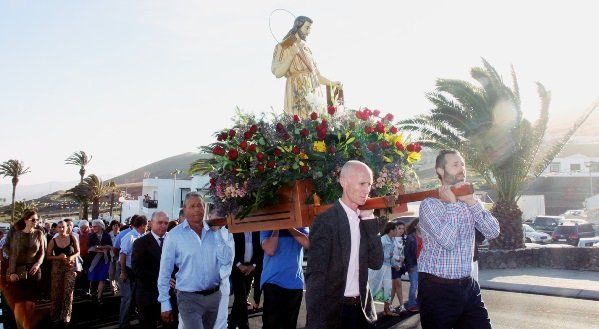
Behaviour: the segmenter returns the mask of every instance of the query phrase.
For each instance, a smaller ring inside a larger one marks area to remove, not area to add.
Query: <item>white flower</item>
[[[324,111],[324,110],[326,106],[326,100],[322,97],[312,92],[310,92],[306,94],[305,99],[312,109],[315,110]]]

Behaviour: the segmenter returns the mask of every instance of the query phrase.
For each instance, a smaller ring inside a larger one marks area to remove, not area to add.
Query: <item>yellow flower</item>
[[[326,152],[326,145],[324,141],[315,141],[313,145],[313,149],[314,151],[323,153]]]
[[[385,134],[385,138],[391,145],[395,145],[396,142],[400,142],[400,143],[404,144],[403,139],[403,134],[401,133],[397,134]]]
[[[308,159],[308,155],[306,153],[302,152],[299,154],[299,158],[302,159]]]
[[[421,157],[420,153],[416,152],[410,152],[408,155],[407,160],[409,164],[412,164],[414,162],[419,161]]]

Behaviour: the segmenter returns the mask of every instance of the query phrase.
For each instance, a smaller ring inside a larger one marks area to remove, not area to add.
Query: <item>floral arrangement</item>
[[[420,159],[421,146],[416,142],[411,142],[404,137],[393,124],[393,114],[381,115],[380,111],[363,108],[359,110],[342,110],[330,105],[324,114],[311,113],[308,118],[287,114],[278,115],[272,114],[271,120],[267,120],[266,114],[256,115],[237,112],[233,126],[215,133],[216,142],[202,148],[203,152],[214,154],[212,158],[192,167],[192,171],[208,171],[210,178],[209,192],[218,215],[236,214],[238,218],[243,218],[253,211],[277,202],[277,190],[286,184],[290,185],[297,179],[313,179],[314,191],[320,198],[323,204],[334,202],[343,193],[337,179],[344,163],[353,159],[363,161],[374,171],[374,182],[371,196],[395,195],[412,171],[412,164]]]

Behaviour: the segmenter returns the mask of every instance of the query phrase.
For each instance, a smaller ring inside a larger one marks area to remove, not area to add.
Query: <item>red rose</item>
[[[409,145],[412,145],[412,148],[414,152],[420,152],[422,149],[421,145],[418,143],[413,143]]]
[[[276,126],[276,130],[277,132],[281,132],[285,130],[283,124],[281,123],[277,123]]]
[[[374,132],[374,129],[370,126],[366,126],[364,129],[364,131],[368,134],[370,134]]]
[[[282,137],[284,140],[288,140],[292,137],[286,132],[285,132]]]
[[[224,149],[219,145],[218,145],[214,147],[212,153],[216,155],[223,156],[225,153]]]
[[[327,107],[327,112],[328,110],[329,115],[332,115],[330,116],[334,115],[336,111],[336,107],[331,105]]]
[[[336,149],[334,145],[331,145],[328,150],[330,152],[328,153],[334,154],[336,153]]]
[[[277,157],[281,155],[281,153],[282,153],[280,149],[276,148],[273,153],[275,157],[276,156]]]
[[[380,115],[380,111],[377,109],[376,108],[373,112],[373,115],[377,117]]]
[[[391,113],[388,113],[385,117],[386,120],[390,122],[393,121],[394,117]]]
[[[253,134],[249,131],[248,131],[244,133],[244,139],[247,140],[251,139],[253,136]]]
[[[393,125],[390,129],[390,131],[392,134],[396,134],[398,131],[398,129],[394,126]]]
[[[385,133],[385,128],[383,124],[380,121],[376,123],[376,127],[375,130],[379,133]]]
[[[210,182],[211,187],[215,187],[216,185],[216,178],[212,178],[211,177]]]
[[[257,132],[258,128],[255,124],[251,126],[249,131],[252,133],[252,134]]]
[[[355,141],[353,144],[355,148],[360,148],[361,146],[361,145],[359,141]]]
[[[236,131],[232,129],[230,130],[229,130],[228,134],[231,138],[235,136],[236,135]]]
[[[256,144],[250,144],[248,150],[250,152],[255,152],[256,150]]]
[[[326,138],[326,131],[322,131],[322,130],[317,132],[317,138],[320,140],[325,140]]]
[[[400,142],[399,141],[395,143],[396,148],[400,151],[404,151],[405,149],[404,145]]]
[[[228,135],[226,132],[224,132],[222,133],[217,136],[217,140],[219,141],[223,141],[227,139]]]
[[[303,128],[300,132],[300,135],[303,137],[307,137],[309,134],[309,130],[307,128]]]
[[[293,153],[297,155],[299,155],[301,151],[299,146],[294,146],[292,150]]]
[[[276,164],[274,160],[273,162],[272,160],[268,162],[267,165],[269,168],[274,168]]]
[[[256,167],[258,171],[263,172],[265,171],[265,166],[261,163]]]
[[[236,159],[238,156],[238,151],[235,149],[230,149],[228,152],[228,159],[232,161]]]
[[[382,149],[385,149],[389,147],[389,143],[386,141],[384,140],[379,143],[379,144]]]
[[[411,144],[407,145],[406,150],[409,152],[413,152],[415,151],[415,147],[413,143],[409,143]]]
[[[257,153],[256,157],[258,161],[263,161],[264,158],[264,154],[262,152],[258,152],[260,153]]]
[[[315,112],[312,112],[310,115],[311,120],[317,120],[318,116],[319,115]]]
[[[246,141],[245,140],[241,142],[240,145],[239,145],[242,150],[246,151],[248,145]]]
[[[364,116],[367,120],[372,114],[372,111],[370,109],[366,108],[362,111]]]
[[[309,167],[307,166],[300,166],[300,171],[303,173],[308,173],[309,171]]]
[[[370,143],[369,143],[367,147],[371,152],[375,152],[376,148],[376,143],[372,142]]]
[[[300,121],[300,119],[298,115],[293,115],[293,120],[295,123],[299,123]]]

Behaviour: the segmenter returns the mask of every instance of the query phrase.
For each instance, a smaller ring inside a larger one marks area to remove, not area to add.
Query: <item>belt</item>
[[[342,304],[354,306],[361,305],[361,300],[359,296],[353,297],[344,296],[342,300]]]
[[[215,287],[200,291],[196,291],[192,292],[192,293],[201,295],[206,296],[210,295],[214,293],[219,290],[220,285],[215,286]]]
[[[443,278],[427,273],[423,272],[419,272],[419,276],[424,280],[441,284],[448,285],[452,285],[456,286],[461,285],[465,285],[471,282],[472,278],[470,276],[458,279],[449,279]]]

